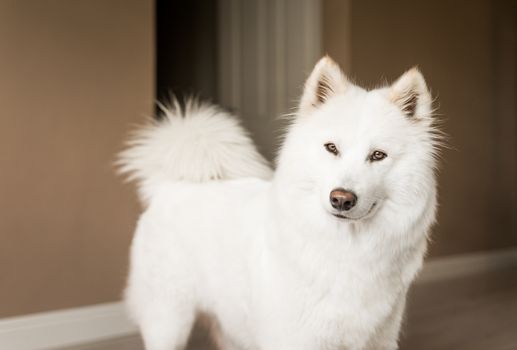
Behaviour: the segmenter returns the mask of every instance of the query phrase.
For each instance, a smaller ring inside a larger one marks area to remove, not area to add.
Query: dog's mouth
[[[340,219],[351,220],[360,220],[368,216],[373,210],[376,207],[377,203],[378,202],[374,202],[369,209],[365,215],[356,218],[347,216],[337,213],[332,213],[332,215]]]

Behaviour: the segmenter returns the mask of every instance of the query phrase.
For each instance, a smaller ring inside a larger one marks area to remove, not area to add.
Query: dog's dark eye
[[[325,149],[329,152],[335,155],[338,155],[339,153],[339,152],[335,144],[333,143],[328,143],[324,144]]]
[[[370,156],[370,161],[378,161],[382,160],[387,157],[387,154],[381,151],[375,150]]]

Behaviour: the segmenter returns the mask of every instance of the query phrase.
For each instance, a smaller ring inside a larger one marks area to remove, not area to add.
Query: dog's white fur
[[[190,106],[184,113],[177,107],[165,110],[165,120],[146,127],[135,136],[129,149],[121,155],[122,168],[140,182],[140,193],[147,207],[138,224],[131,251],[131,265],[126,299],[131,315],[140,327],[147,350],[179,350],[185,345],[195,318],[201,314],[212,318],[218,344],[224,349],[310,350],[319,349],[396,349],[408,288],[422,265],[429,229],[435,218],[436,199],[435,166],[437,138],[431,114],[431,98],[422,75],[415,69],[408,71],[391,86],[367,91],[349,82],[331,59],[322,58],[307,81],[298,112],[287,132],[274,175],[247,135],[234,118],[210,106]],[[346,188],[357,193],[357,205],[345,214],[349,219],[338,218],[329,201],[329,193],[336,188]],[[381,161],[368,160],[374,150],[380,150],[388,155]],[[333,142],[339,150],[338,156],[326,151],[324,145]]]

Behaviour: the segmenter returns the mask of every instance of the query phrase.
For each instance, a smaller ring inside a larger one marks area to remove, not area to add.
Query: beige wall
[[[0,6],[0,317],[119,300],[126,276],[128,247],[139,209],[130,186],[124,186],[113,172],[112,162],[131,124],[152,112],[153,96],[154,50],[152,1],[126,0],[3,0]],[[438,100],[454,150],[446,150],[440,177],[441,208],[432,251],[433,256],[517,245],[515,222],[515,18],[510,11],[501,11],[488,0],[469,2],[468,8],[459,2],[394,0],[390,2],[367,0],[354,1],[324,0],[324,48],[346,67],[359,82],[373,85],[382,77],[392,80],[404,70],[417,63],[422,68]],[[507,13],[504,21],[497,17]]]
[[[516,1],[488,1],[487,0],[463,2],[398,0],[392,1],[359,0],[355,1],[324,0],[324,49],[348,67],[350,75],[360,83],[372,87],[384,79],[391,81],[405,70],[415,65],[421,68],[437,100],[438,112],[444,121],[444,129],[451,137],[450,144],[453,149],[444,151],[440,181],[440,199],[439,222],[433,236],[431,255],[442,255],[517,246],[516,213],[516,97]],[[338,13],[350,13],[340,19]]]
[[[129,0],[50,0],[42,1],[20,0],[5,0],[0,2],[0,317],[8,316],[110,301],[120,299],[126,273],[127,252],[138,210],[138,206],[129,186],[124,186],[114,174],[112,162],[131,123],[141,120],[142,115],[151,113],[153,101],[153,1]]]

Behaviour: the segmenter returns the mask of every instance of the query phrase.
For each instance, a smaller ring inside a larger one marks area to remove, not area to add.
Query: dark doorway
[[[217,40],[218,36],[217,9],[217,0],[156,0],[156,97],[158,101],[168,101],[171,93],[177,96],[181,102],[185,96],[197,96],[204,100],[217,102],[217,73],[218,61]]]

